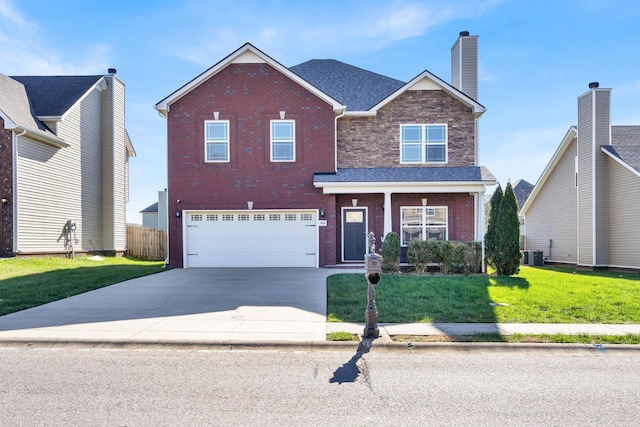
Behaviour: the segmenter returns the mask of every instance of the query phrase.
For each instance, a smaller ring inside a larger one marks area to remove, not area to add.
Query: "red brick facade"
[[[193,209],[246,209],[247,201],[253,201],[253,209],[322,209],[327,213],[328,227],[320,227],[320,265],[326,265],[328,254],[335,252],[335,232],[331,216],[336,214],[332,197],[326,196],[313,186],[314,172],[333,172],[335,168],[335,154],[334,113],[332,107],[269,65],[248,63],[250,64],[231,64],[171,105],[168,117],[168,185],[170,221],[170,264],[176,266],[182,266],[182,231],[181,220],[174,212]],[[295,162],[271,162],[270,157],[270,120],[279,119],[281,110],[285,112],[285,119],[295,120],[296,137]],[[228,163],[205,163],[204,136],[204,120],[214,120],[214,111],[219,113],[218,120],[229,120],[230,158]]]
[[[4,129],[4,121],[0,117],[0,197],[7,200],[6,204],[0,204],[0,256],[13,256],[13,163],[12,131]]]

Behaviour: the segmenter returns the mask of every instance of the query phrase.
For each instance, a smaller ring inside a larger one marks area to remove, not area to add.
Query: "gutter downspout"
[[[335,136],[334,149],[335,150],[334,171],[337,172],[337,168],[338,164],[337,157],[338,150],[337,145],[338,137],[337,133],[338,129],[337,123],[339,118],[343,117],[346,113],[346,106],[342,106],[344,107],[341,114],[337,115],[334,120],[334,132]]]

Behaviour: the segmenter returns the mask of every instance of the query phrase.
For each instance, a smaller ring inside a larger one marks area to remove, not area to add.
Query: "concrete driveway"
[[[84,340],[89,341],[189,342],[324,341],[326,334],[326,279],[329,275],[344,272],[360,272],[356,270],[298,268],[192,268],[188,269],[176,269],[128,281],[30,309],[0,317],[0,339]]]

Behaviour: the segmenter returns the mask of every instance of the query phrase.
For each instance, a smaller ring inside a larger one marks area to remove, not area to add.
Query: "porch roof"
[[[386,183],[394,182],[401,183],[434,183],[449,182],[472,183],[483,183],[491,185],[496,183],[496,179],[490,171],[484,166],[462,166],[460,167],[414,167],[360,168],[340,168],[334,173],[315,173],[314,178],[314,184],[331,183],[371,183],[375,182]]]
[[[376,193],[461,193],[465,192],[476,193],[485,191],[486,186],[498,184],[496,179],[484,166],[466,166],[462,167],[407,167],[385,168],[350,168],[338,169],[336,173],[315,173],[314,178],[314,187],[323,189],[323,194]]]

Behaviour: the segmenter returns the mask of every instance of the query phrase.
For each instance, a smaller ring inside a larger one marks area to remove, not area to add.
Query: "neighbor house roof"
[[[28,133],[35,138],[59,147],[64,147],[68,145],[59,138],[43,123],[36,118],[31,105],[27,90],[23,84],[13,78],[0,74],[0,112],[5,122],[4,126],[8,129],[16,129]]]
[[[405,82],[388,77],[332,59],[314,59],[292,67],[289,69],[319,89],[345,105],[349,111],[364,111],[368,110],[403,86]]]
[[[531,193],[534,187],[535,186],[525,180],[521,179],[517,180],[513,186],[513,190],[516,198],[517,203],[519,208],[523,208],[522,207]]]
[[[636,175],[640,176],[640,126],[635,125],[631,126],[625,126],[613,125],[611,128],[611,145],[602,145],[601,150],[606,154],[617,160],[624,166],[633,171]],[[561,143],[543,172],[530,195],[521,210],[523,216],[533,203],[540,190],[572,141],[577,137],[577,126],[571,126]]]
[[[141,211],[139,212],[142,213],[157,213],[158,211],[158,202],[156,202]]]
[[[67,111],[103,77],[100,75],[91,75],[87,76],[12,76],[11,78],[23,84],[25,88],[31,104],[34,113],[36,117],[60,117]]]
[[[612,126],[611,132],[612,140],[612,146],[603,146],[602,148],[619,159],[640,173],[640,126]]]

